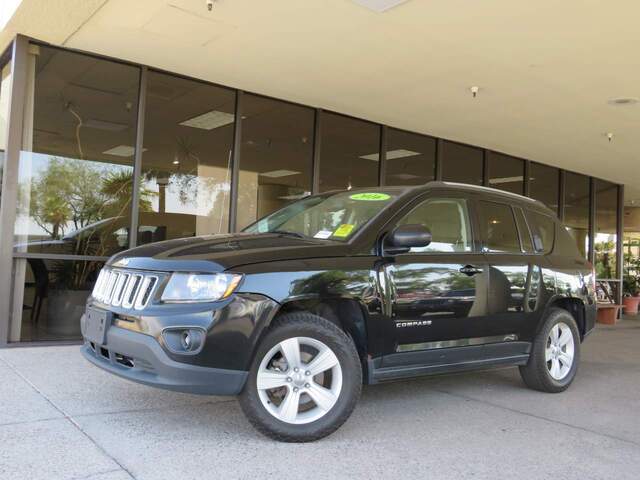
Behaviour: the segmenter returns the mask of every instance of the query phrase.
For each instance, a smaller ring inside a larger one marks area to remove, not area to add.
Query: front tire
[[[290,442],[304,442],[313,441],[331,434],[345,422],[352,412],[359,397],[362,384],[362,370],[358,354],[351,338],[336,325],[321,317],[305,312],[293,312],[282,316],[275,320],[259,346],[251,366],[246,384],[239,398],[242,410],[254,427],[262,433],[276,440]]]
[[[548,314],[544,324],[533,342],[531,354],[527,365],[520,367],[520,373],[526,385],[530,388],[544,392],[555,393],[561,392],[567,389],[575,377],[580,359],[580,336],[574,317],[565,310],[558,308],[552,308]]]

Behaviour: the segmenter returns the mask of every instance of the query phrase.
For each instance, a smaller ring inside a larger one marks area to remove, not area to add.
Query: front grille
[[[144,308],[152,297],[154,290],[158,284],[158,275],[125,270],[104,268],[100,272],[92,293],[93,298],[98,301],[107,305],[120,306],[127,309],[132,308],[136,310],[140,310]]]

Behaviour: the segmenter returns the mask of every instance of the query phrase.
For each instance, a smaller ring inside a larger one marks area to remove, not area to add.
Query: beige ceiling
[[[5,46],[15,33],[23,33],[51,43],[121,58],[243,89],[345,113],[394,126],[474,144],[626,184],[628,200],[640,201],[640,105],[614,106],[607,103],[613,97],[640,97],[640,28],[640,1],[580,0],[522,2],[509,0],[410,0],[383,13],[375,13],[349,0],[218,0],[210,13],[204,0],[24,0],[0,36],[0,44]],[[468,90],[474,84],[481,88],[475,100]],[[608,142],[608,131],[615,136]]]

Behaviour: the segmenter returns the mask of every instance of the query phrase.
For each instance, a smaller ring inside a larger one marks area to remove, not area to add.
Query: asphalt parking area
[[[351,419],[334,435],[313,444],[279,444],[262,437],[248,425],[234,398],[194,396],[162,391],[124,381],[99,370],[81,358],[77,346],[0,349],[0,479],[84,479],[107,480],[135,479],[270,478],[288,479],[387,478],[392,477],[441,479],[478,478],[640,479],[640,320],[632,319],[611,327],[599,327],[583,346],[581,368],[573,385],[565,394],[544,394],[525,389],[515,368],[435,377],[365,388],[361,401]]]

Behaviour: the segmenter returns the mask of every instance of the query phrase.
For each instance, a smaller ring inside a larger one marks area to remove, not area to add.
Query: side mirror
[[[390,254],[407,253],[411,248],[418,247],[426,247],[432,242],[432,235],[429,229],[423,225],[419,224],[405,224],[397,227],[389,234],[385,238],[383,247],[385,252]]]

